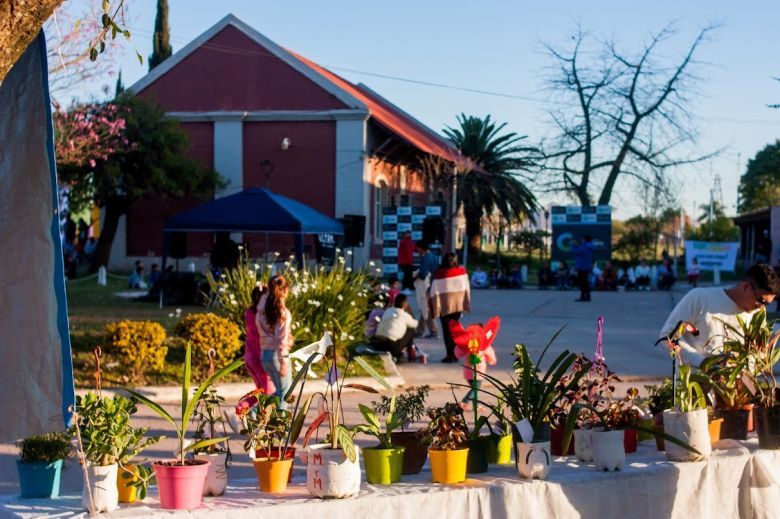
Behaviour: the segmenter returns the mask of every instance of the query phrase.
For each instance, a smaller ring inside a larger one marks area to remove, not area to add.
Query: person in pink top
[[[289,285],[285,277],[281,275],[275,275],[269,280],[267,293],[261,297],[256,315],[256,325],[259,333],[262,365],[276,388],[275,394],[280,400],[280,409],[287,409],[287,404],[284,400],[284,396],[291,386],[291,368],[289,353],[293,343],[291,329],[292,317],[285,304],[286,299],[289,292]]]
[[[265,370],[262,365],[259,334],[256,323],[256,315],[259,302],[264,291],[258,285],[252,290],[251,297],[251,303],[245,312],[246,339],[244,355],[245,365],[253,380],[257,389],[261,389],[265,395],[274,388],[269,386],[269,378]]]
[[[486,373],[488,365],[495,365],[497,361],[496,353],[492,346],[492,345],[484,350],[479,352],[478,355],[481,361],[477,366],[477,375],[476,388],[479,389],[481,385],[482,379],[481,373]],[[474,374],[472,367],[466,363],[463,372],[464,378],[467,384],[471,385]],[[465,408],[473,399],[473,388],[463,397],[461,406]],[[460,359],[469,356],[465,353],[459,356],[460,348],[456,352]]]

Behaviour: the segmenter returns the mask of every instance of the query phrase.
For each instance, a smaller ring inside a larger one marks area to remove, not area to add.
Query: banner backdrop
[[[697,258],[701,271],[712,271],[717,266],[721,271],[734,272],[739,246],[739,242],[708,242],[685,240],[686,270],[691,267],[693,258]]]
[[[611,206],[551,206],[552,224],[552,259],[556,261],[567,261],[570,265],[573,260],[570,243],[572,239],[581,241],[584,235],[591,235],[593,239],[594,253],[594,261],[607,262],[611,257]]]
[[[45,432],[64,431],[70,414],[68,408],[74,401],[74,393],[62,251],[59,228],[58,197],[48,83],[45,39],[42,31],[11,69],[0,87],[0,238],[3,246],[0,252],[0,357],[0,393],[5,404],[3,418],[0,422],[0,441],[5,442]]]

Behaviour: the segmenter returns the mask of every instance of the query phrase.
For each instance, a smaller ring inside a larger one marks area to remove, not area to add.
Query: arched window
[[[388,203],[388,186],[386,181],[380,179],[375,183],[374,200],[375,206],[374,210],[375,222],[374,233],[373,233],[375,241],[382,241],[383,208],[389,205]]]

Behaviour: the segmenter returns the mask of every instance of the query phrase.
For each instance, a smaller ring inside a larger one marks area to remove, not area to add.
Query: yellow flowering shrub
[[[131,379],[136,380],[140,379],[148,369],[159,370],[163,369],[168,348],[165,344],[166,338],[166,331],[159,323],[150,321],[131,321],[125,320],[108,324],[105,329],[106,350],[117,355],[121,358],[122,364],[128,368]]]
[[[215,362],[217,370],[232,361],[239,352],[243,344],[241,338],[242,332],[240,328],[230,320],[219,316],[213,313],[195,313],[184,316],[175,326],[174,333],[182,339],[192,345],[193,351],[193,366],[208,367],[208,350],[212,348],[217,352]]]

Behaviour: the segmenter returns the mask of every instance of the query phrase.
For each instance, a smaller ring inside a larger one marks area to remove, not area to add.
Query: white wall
[[[366,141],[367,119],[341,119],[336,122],[336,159],[335,216],[340,219],[345,214],[366,215],[366,224],[364,238],[364,247],[354,249],[356,267],[363,266],[368,261],[369,253],[369,244],[370,187],[369,168],[366,150]]]

